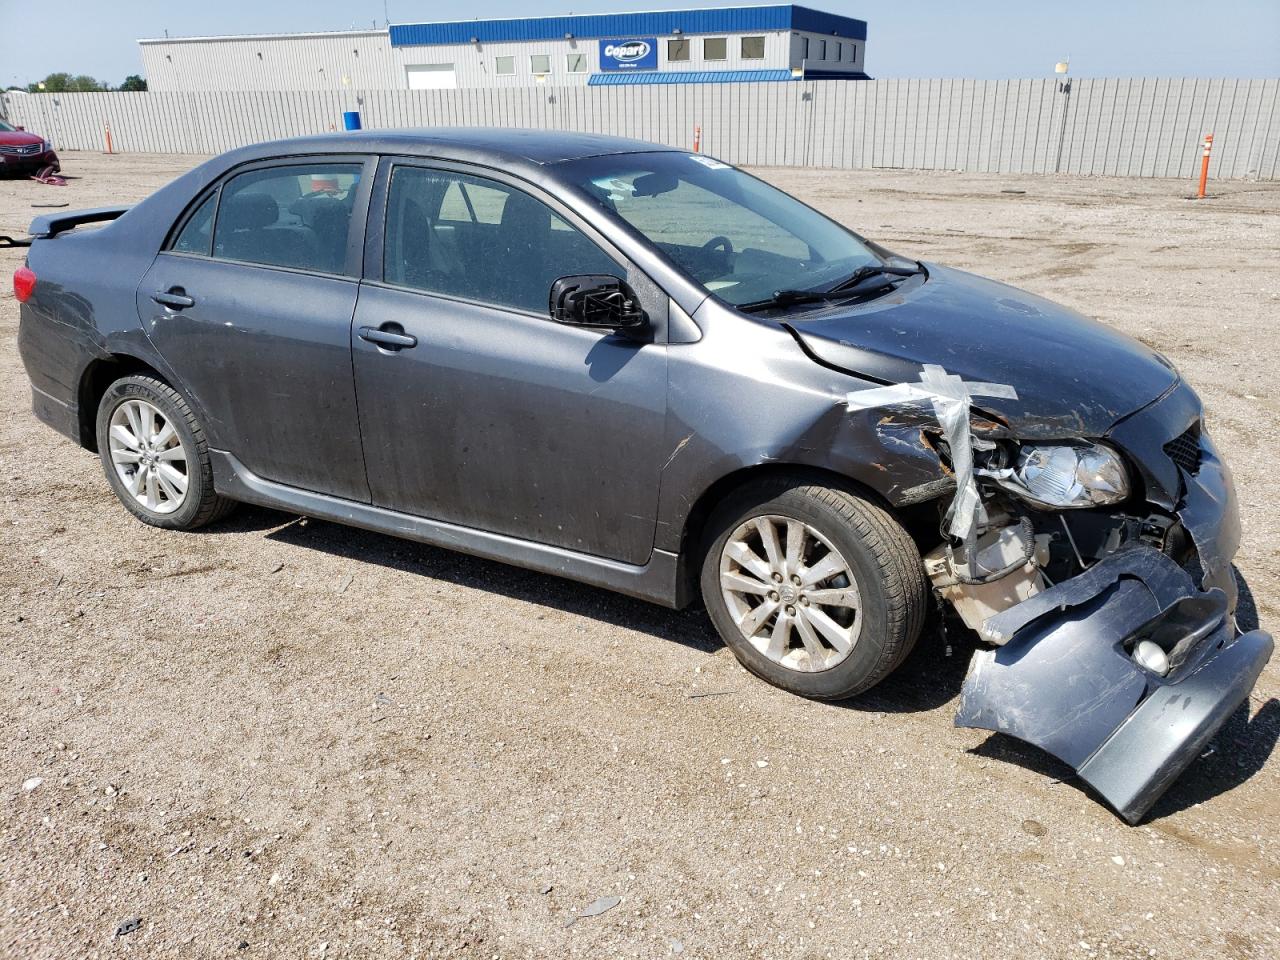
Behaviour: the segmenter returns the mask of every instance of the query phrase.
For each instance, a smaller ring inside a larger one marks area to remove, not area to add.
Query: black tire
[[[712,622],[740,662],[752,673],[783,689],[808,698],[827,700],[849,698],[867,690],[882,680],[905,659],[917,641],[927,613],[927,594],[922,558],[911,536],[888,512],[858,495],[798,477],[775,477],[743,488],[713,512],[707,527],[700,589]],[[860,595],[861,629],[846,658],[835,665],[812,673],[792,668],[769,658],[745,638],[723,596],[720,577],[722,552],[737,528],[752,519],[769,515],[802,521],[823,536],[847,561]]]
[[[236,503],[215,493],[207,442],[202,428],[182,395],[158,378],[138,375],[122,378],[109,385],[100,402],[96,422],[97,444],[104,472],[114,492],[128,511],[144,523],[165,529],[192,530],[222,519],[235,507]],[[154,406],[173,427],[186,455],[186,492],[180,506],[170,514],[151,511],[130,493],[112,461],[109,442],[109,433],[112,416],[121,405],[130,400],[142,400]]]

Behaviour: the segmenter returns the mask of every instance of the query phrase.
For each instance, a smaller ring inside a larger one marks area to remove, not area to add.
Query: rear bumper
[[[1008,641],[1001,647],[976,654],[964,684],[955,724],[1002,732],[1034,744],[1067,763],[1129,823],[1137,823],[1248,696],[1273,650],[1273,638],[1258,629],[1239,636],[1234,621],[1236,586],[1231,563],[1239,542],[1239,524],[1231,476],[1206,439],[1198,474],[1185,476],[1178,516],[1195,543],[1199,572],[1186,569],[1151,545],[1128,543],[1080,574],[990,618],[983,627]],[[1131,654],[1135,644],[1148,639],[1165,649],[1172,667],[1162,676],[1139,665]]]

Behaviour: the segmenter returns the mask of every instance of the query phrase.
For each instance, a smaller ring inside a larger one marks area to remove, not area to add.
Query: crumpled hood
[[[974,397],[974,405],[1003,419],[1019,437],[1030,439],[1101,437],[1120,419],[1156,400],[1178,380],[1176,373],[1159,354],[1127,336],[1050,301],[997,282],[949,268],[926,263],[930,278],[924,283],[914,283],[864,306],[832,309],[790,323],[807,348],[823,362],[854,373],[894,382],[918,382],[923,364],[937,364],[968,381],[1008,384],[1016,389],[1017,399]]]

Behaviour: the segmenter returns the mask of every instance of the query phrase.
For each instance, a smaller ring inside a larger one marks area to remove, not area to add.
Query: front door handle
[[[415,347],[417,343],[417,338],[411,335],[404,334],[398,324],[384,324],[382,328],[375,328],[368,326],[362,326],[359,330],[360,338],[386,349],[395,350]]]
[[[151,299],[157,303],[176,310],[193,306],[195,302],[193,298],[185,293],[181,287],[174,287],[166,291],[159,291],[152,294]]]

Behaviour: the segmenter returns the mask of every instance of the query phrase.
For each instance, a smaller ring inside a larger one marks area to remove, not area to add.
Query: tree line
[[[30,83],[24,87],[15,85],[9,86],[7,90],[24,90],[30,93],[52,93],[93,92],[114,90],[125,91],[147,91],[147,81],[138,75],[128,75],[117,88],[87,75],[74,75],[64,72],[56,72],[48,75],[42,80]]]

